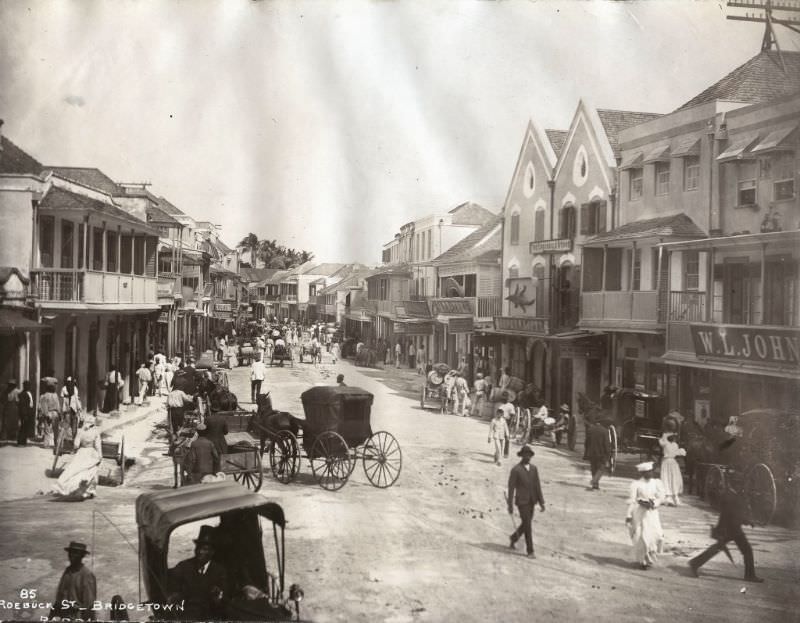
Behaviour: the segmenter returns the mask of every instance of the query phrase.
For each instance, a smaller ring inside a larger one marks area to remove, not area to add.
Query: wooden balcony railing
[[[65,269],[47,269],[33,271],[33,295],[42,303],[82,303],[101,304],[158,305],[158,278],[136,275]]]
[[[657,311],[658,293],[654,291],[602,291],[600,292],[582,292],[581,297],[581,317],[580,322],[582,326],[589,326],[592,322],[603,323],[618,321],[633,321],[641,323],[660,323]]]
[[[673,321],[700,322],[707,320],[706,299],[706,292],[700,291],[671,291],[669,297],[669,309],[668,320]]]
[[[476,318],[493,318],[500,315],[502,312],[502,297],[498,296],[485,296],[483,297],[477,297],[476,314]]]

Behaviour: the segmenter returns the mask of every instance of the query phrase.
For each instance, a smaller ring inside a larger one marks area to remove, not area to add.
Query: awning
[[[4,308],[0,308],[0,335],[13,335],[21,332],[40,331],[51,328],[50,326],[39,323],[24,316],[20,311]]]
[[[363,322],[368,323],[373,321],[373,318],[370,316],[363,316],[360,314],[349,313],[345,314],[345,318],[351,320],[359,322]]]
[[[797,129],[798,125],[792,125],[771,132],[752,149],[752,153],[764,153],[772,151],[777,151],[786,150],[790,151],[794,149],[794,145],[787,144],[789,136]]]
[[[757,133],[750,133],[732,138],[730,143],[727,149],[717,157],[717,161],[722,162],[733,160],[740,160],[745,158],[745,152],[758,140],[759,136]]]
[[[669,144],[664,144],[652,150],[648,154],[643,160],[644,163],[664,162],[668,162],[670,158],[670,148]]]
[[[644,157],[642,152],[633,152],[624,156],[621,163],[619,167],[620,170],[640,167],[643,165]]]
[[[665,364],[739,374],[765,376],[789,379],[797,381],[798,377],[797,369],[789,367],[783,368],[770,367],[753,364],[740,365],[736,363],[727,363],[720,361],[705,360],[701,361],[692,354],[687,355],[675,352],[667,352],[660,358]]]
[[[671,153],[671,157],[676,158],[680,157],[699,156],[701,148],[700,141],[701,141],[700,137],[689,137],[681,140]]]
[[[474,329],[474,321],[472,316],[465,316],[461,315],[457,316],[453,315],[447,315],[439,314],[436,319],[439,323],[447,326],[449,333],[471,333]]]
[[[394,321],[393,326],[393,333],[409,335],[433,335],[433,323],[430,319],[408,318],[399,318]]]

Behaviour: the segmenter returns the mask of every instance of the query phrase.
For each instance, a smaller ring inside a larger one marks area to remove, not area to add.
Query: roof
[[[300,274],[318,275],[331,276],[338,272],[347,266],[347,264],[341,263],[323,263],[315,266],[308,270],[303,270]]]
[[[544,130],[556,156],[559,157],[566,141],[568,135],[568,131],[548,129]]]
[[[451,221],[453,225],[482,225],[494,218],[494,214],[478,204],[471,202],[465,202],[450,210],[449,213],[453,215]]]
[[[28,174],[37,175],[41,173],[43,167],[39,161],[21,149],[9,139],[4,136],[0,136],[0,174]]]
[[[645,238],[682,237],[692,237],[707,238],[706,233],[701,229],[684,213],[679,213],[674,215],[634,221],[622,225],[611,231],[598,234],[587,240],[584,244],[588,245],[599,242],[606,242]]]
[[[800,91],[800,51],[781,51],[786,68],[785,73],[781,67],[777,50],[762,51],[678,108],[678,111],[718,100],[723,100],[746,103],[759,103],[768,102],[782,96]]]
[[[221,266],[217,265],[210,265],[210,272],[211,274],[227,276],[228,277],[238,277],[237,273]]]
[[[165,198],[160,196],[157,198],[158,204],[161,209],[167,213],[171,215],[181,215],[185,216],[185,214]]]
[[[366,274],[364,278],[370,278],[383,275],[390,276],[396,275],[397,276],[401,276],[410,277],[412,273],[410,266],[405,263],[400,263],[398,264],[386,265],[378,267],[367,274]]]
[[[46,166],[44,168],[45,172],[50,171],[62,178],[103,192],[110,195],[120,195],[124,196],[126,194],[120,186],[104,173],[97,168],[85,167],[70,167]]]
[[[164,549],[169,539],[171,531],[181,525],[217,516],[230,511],[253,510],[283,528],[286,522],[283,510],[279,504],[269,501],[259,494],[250,492],[239,484],[231,480],[219,482],[194,485],[142,494],[136,499],[136,523],[156,546]]]
[[[181,224],[172,216],[159,207],[150,205],[146,210],[148,222],[156,223],[162,225],[171,225],[180,226]]]
[[[40,209],[89,210],[106,214],[134,225],[149,232],[157,235],[157,231],[143,221],[131,215],[117,206],[75,193],[56,186],[51,186],[45,195],[40,205]]]
[[[38,331],[50,328],[48,325],[44,325],[26,317],[19,311],[6,308],[0,308],[0,335],[5,335],[16,334],[17,332],[34,331]]]
[[[245,267],[240,269],[239,274],[242,279],[247,282],[255,282],[267,280],[278,272],[278,269],[262,268],[255,268]]]
[[[490,221],[467,236],[432,261],[437,264],[467,261],[481,261],[495,262],[502,254],[502,215],[497,215]]]
[[[603,109],[597,109],[597,113],[603,126],[610,145],[615,155],[619,156],[619,149],[618,136],[620,132],[634,126],[659,118],[664,115],[657,113],[651,113]]]
[[[15,267],[4,266],[0,266],[0,285],[5,284],[11,276],[15,274],[22,283],[26,285],[30,282],[29,278],[24,275],[19,268]]]

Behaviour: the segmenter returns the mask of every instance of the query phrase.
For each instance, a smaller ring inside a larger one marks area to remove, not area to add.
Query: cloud
[[[85,105],[85,101],[83,97],[75,95],[69,95],[61,100],[71,106],[79,107],[83,107]]]

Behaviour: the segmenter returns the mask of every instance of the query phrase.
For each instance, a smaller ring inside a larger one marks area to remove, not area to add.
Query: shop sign
[[[568,343],[559,345],[559,352],[561,357],[570,358],[602,359],[603,355],[603,350],[602,345],[597,343],[583,344]],[[617,384],[621,387],[621,382]]]
[[[449,333],[471,333],[473,330],[473,317],[467,317],[465,318],[449,318],[447,324]]]
[[[157,321],[158,323],[162,323],[167,324],[169,321],[169,315],[167,311],[160,311]]]
[[[690,324],[696,356],[741,361],[748,361],[780,365],[791,364],[797,366],[800,362],[800,330],[734,325],[714,325]]]
[[[219,312],[231,312],[232,308],[231,304],[227,303],[215,303],[214,311]]]

